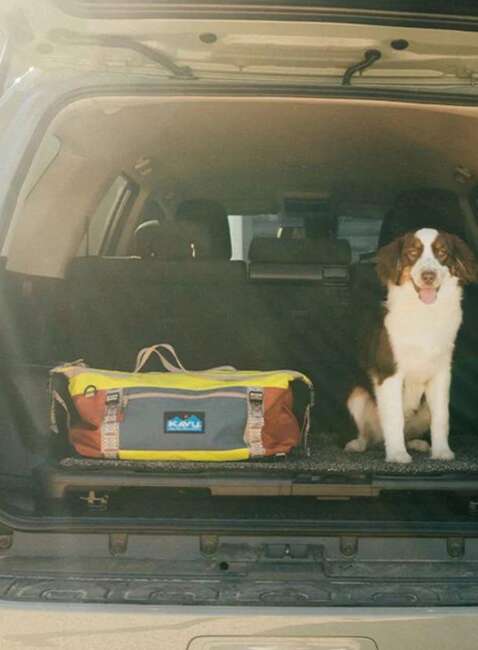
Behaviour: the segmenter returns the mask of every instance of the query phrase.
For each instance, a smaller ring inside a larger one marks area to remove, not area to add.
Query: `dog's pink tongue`
[[[434,303],[437,297],[437,290],[434,288],[421,288],[419,291],[419,296],[422,302],[426,304],[430,304]]]

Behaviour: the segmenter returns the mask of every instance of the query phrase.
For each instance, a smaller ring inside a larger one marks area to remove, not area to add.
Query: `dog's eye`
[[[442,249],[438,249],[436,253],[437,257],[440,261],[445,261],[448,256],[448,253],[446,249],[440,248]]]
[[[415,260],[417,259],[419,255],[419,251],[416,249],[409,249],[406,253],[410,260]]]

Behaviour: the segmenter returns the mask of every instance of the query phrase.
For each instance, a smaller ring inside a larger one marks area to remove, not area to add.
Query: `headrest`
[[[158,258],[162,260],[182,260],[207,259],[211,257],[209,240],[198,225],[190,223],[161,222],[153,220],[142,223],[135,231],[136,254],[143,258]]]
[[[304,229],[306,238],[315,240],[320,239],[330,239],[336,237],[338,225],[338,219],[335,215],[329,214],[331,215],[318,215],[314,217],[308,216],[304,218]]]
[[[382,225],[379,240],[379,247],[384,246],[408,231],[412,231],[427,227],[443,230],[456,235],[466,241],[464,215],[461,209],[457,195],[451,191],[442,189],[430,188],[424,188],[403,192],[397,197],[392,207],[385,216]]]
[[[260,238],[253,239],[249,251],[249,262],[274,263],[327,265],[325,264],[346,265],[351,264],[351,249],[348,240],[325,240]]]
[[[211,246],[211,256],[216,259],[230,259],[232,252],[228,219],[227,213],[224,207],[220,204],[214,201],[202,199],[186,200],[180,204],[176,211],[176,221],[185,221],[199,224],[206,231],[210,238]]]

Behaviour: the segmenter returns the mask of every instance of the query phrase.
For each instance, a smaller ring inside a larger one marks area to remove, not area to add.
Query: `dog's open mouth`
[[[418,295],[421,301],[427,304],[431,304],[435,302],[437,297],[438,289],[431,287],[422,287],[424,288],[419,288]]]
[[[436,301],[438,293],[440,287],[421,287],[417,286],[413,280],[412,281],[413,285],[417,293],[419,298],[423,303],[428,304],[432,304]]]

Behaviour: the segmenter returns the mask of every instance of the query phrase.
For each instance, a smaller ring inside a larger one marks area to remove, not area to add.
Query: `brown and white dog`
[[[366,380],[356,384],[348,395],[347,406],[358,430],[358,437],[347,444],[346,451],[362,452],[371,444],[384,441],[387,462],[407,463],[412,460],[406,448],[427,452],[430,445],[420,437],[431,430],[431,458],[449,460],[455,457],[448,444],[449,424],[449,393],[453,352],[456,336],[462,320],[462,285],[478,280],[476,261],[469,247],[456,236],[429,228],[423,228],[413,233],[409,233],[378,250],[377,273],[387,292],[385,301],[375,313],[375,322],[368,327],[361,345],[361,364]]]

